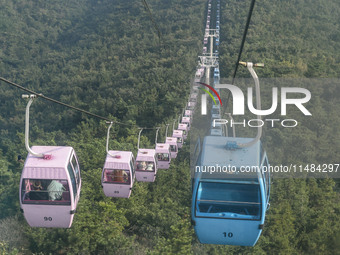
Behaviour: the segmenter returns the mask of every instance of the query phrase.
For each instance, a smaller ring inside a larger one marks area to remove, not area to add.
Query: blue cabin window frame
[[[197,206],[198,198],[198,190],[202,181],[199,181],[197,187],[196,191],[195,204],[194,214],[196,218],[204,218],[215,219],[234,220],[240,220],[257,221],[261,221],[263,215],[262,209],[262,205],[263,201],[262,200],[260,183],[256,184],[258,185],[259,199],[259,207],[258,209],[259,211],[257,215],[258,217],[254,219],[240,218],[226,217],[222,217],[204,216],[198,216],[197,213],[198,204]],[[250,184],[244,183],[241,184],[246,185],[255,185],[252,183],[248,183]],[[212,183],[216,183],[220,184],[222,182],[209,182]],[[229,184],[233,184],[233,183],[224,182],[222,183]],[[195,182],[195,177],[193,181]],[[238,184],[239,183],[234,183],[234,184]]]
[[[270,190],[270,177],[269,164],[268,159],[266,153],[264,158],[263,165],[264,166],[266,166],[267,170],[268,171],[264,171],[264,180],[266,193],[266,197],[267,203],[269,202]]]

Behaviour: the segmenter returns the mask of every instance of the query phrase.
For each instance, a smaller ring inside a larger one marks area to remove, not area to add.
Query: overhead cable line
[[[146,0],[142,0],[142,2],[149,15],[150,18],[154,26],[157,31],[158,36],[159,40],[160,44],[162,40],[162,35],[159,28],[157,24],[153,18],[153,15]]]
[[[116,121],[90,112],[76,107],[70,105],[51,98],[24,87],[20,85],[10,81],[2,77],[0,77],[0,80],[10,85],[25,91],[31,94],[33,94],[44,99],[63,106],[77,111],[88,115],[99,119],[104,120],[111,123],[128,126],[135,127],[140,129],[142,127],[139,127],[133,124],[129,124]],[[159,127],[151,128],[145,127],[142,129],[156,129]]]
[[[246,38],[250,22],[251,18],[255,3],[255,0],[252,0],[248,14],[246,25],[244,31],[240,48],[237,61],[236,62],[233,76],[232,83],[233,85],[237,72],[238,68],[242,53]]]
[[[238,56],[235,66],[235,67],[231,84],[233,85],[234,83],[238,68],[241,57],[243,50],[249,26],[255,3],[255,0],[252,0],[248,14],[248,15],[244,31]],[[229,91],[227,99],[226,108],[228,105],[228,103],[230,98],[231,92]]]

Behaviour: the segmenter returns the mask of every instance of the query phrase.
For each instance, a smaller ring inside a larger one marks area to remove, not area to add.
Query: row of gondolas
[[[28,139],[29,133],[29,108],[35,96],[27,96],[29,99],[26,110],[26,128],[25,132],[26,140],[25,142],[28,153],[21,176],[19,193],[21,210],[26,220],[31,227],[46,227],[67,228],[71,227],[74,216],[80,196],[81,184],[81,177],[79,163],[75,150],[71,147],[65,146],[34,146],[30,148]],[[155,148],[139,148],[139,142],[142,129],[140,130],[138,140],[138,150],[136,158],[131,151],[109,150],[109,136],[112,122],[108,128],[106,149],[107,154],[102,173],[101,182],[104,194],[109,197],[114,197],[129,198],[135,181],[146,182],[154,182],[158,169],[169,169],[172,160],[176,158],[179,149],[187,138],[193,118],[193,114],[197,101],[197,90],[190,94],[189,101],[186,106],[184,113],[180,117],[173,125],[173,132],[171,137],[166,135],[164,143],[157,143],[157,137]],[[177,123],[177,129],[174,128]]]

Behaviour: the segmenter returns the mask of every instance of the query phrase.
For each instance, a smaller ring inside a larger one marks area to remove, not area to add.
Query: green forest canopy
[[[191,186],[189,168],[189,146],[185,146],[169,171],[161,171],[153,184],[136,183],[130,200],[106,198],[101,191],[100,180],[101,168],[105,158],[106,123],[39,99],[32,105],[31,140],[33,144],[70,145],[76,149],[81,164],[83,184],[78,211],[71,229],[30,229],[19,210],[18,187],[22,165],[17,159],[17,155],[26,155],[23,132],[25,101],[21,99],[21,91],[0,83],[0,251],[6,253],[81,254],[230,254],[249,253],[289,254],[300,253],[339,254],[340,232],[339,184],[333,179],[274,179],[265,229],[257,245],[253,248],[206,245],[198,244],[190,222]],[[21,1],[2,0],[0,14],[0,66],[1,76],[43,94],[97,114],[140,126],[154,126],[170,123],[179,115],[185,103],[202,45],[207,2],[202,0],[148,1],[166,45],[160,45],[155,28],[140,1],[74,1]],[[304,0],[273,1],[263,0],[256,3],[242,60],[266,63],[266,68],[257,72],[260,77],[311,78],[338,78],[340,63],[339,3],[335,0],[308,1]],[[336,162],[340,148],[339,86],[333,85],[308,88],[314,97],[310,108],[314,118],[301,121],[299,127],[290,132],[279,128],[265,130],[263,141],[272,164],[295,162],[303,163]],[[249,1],[221,0],[221,27],[220,66],[222,78],[232,74],[249,6]],[[114,126],[115,139],[111,146],[117,149],[136,151],[137,129],[126,126]],[[152,133],[143,138],[143,144],[152,144]],[[249,77],[247,71],[240,69],[238,76]]]

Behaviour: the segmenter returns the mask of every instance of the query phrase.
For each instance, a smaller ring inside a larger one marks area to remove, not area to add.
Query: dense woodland
[[[236,247],[199,244],[190,221],[191,183],[189,165],[190,141],[182,150],[168,171],[159,171],[155,183],[135,183],[131,199],[105,198],[100,185],[100,177],[106,154],[105,149],[107,125],[102,121],[41,99],[36,99],[31,108],[30,144],[74,146],[79,158],[83,182],[81,196],[72,229],[33,229],[28,226],[19,209],[19,181],[23,164],[17,160],[18,155],[27,156],[24,141],[24,116],[26,101],[21,98],[22,91],[0,82],[0,254],[340,254],[340,182],[336,179],[317,179],[273,178],[270,206],[263,233],[255,247]],[[0,76],[45,95],[91,112],[129,124],[114,126],[110,148],[137,151],[137,126],[154,127],[173,122],[185,105],[197,63],[197,56],[201,53],[207,4],[205,0],[148,1],[156,22],[162,34],[161,40],[141,0],[119,0],[112,1],[78,0],[44,1],[40,0],[1,0],[0,19]],[[319,87],[316,81],[309,88],[313,98],[307,105],[313,117],[303,117],[299,111],[291,110],[289,118],[300,119],[299,126],[291,130],[280,128],[266,128],[262,139],[271,164],[339,163],[340,141],[340,88],[338,78],[340,71],[340,3],[336,0],[263,0],[256,3],[242,59],[247,61],[264,62],[267,66],[257,72],[260,78],[322,78]],[[250,1],[221,0],[221,44],[219,48],[221,77],[231,77],[235,65]],[[142,146],[152,146],[155,137],[152,130],[142,136]],[[240,69],[237,77],[250,77],[246,69]],[[264,96],[264,105],[271,101]]]

